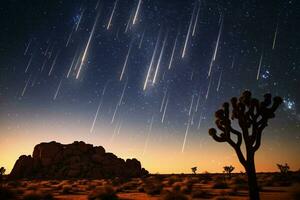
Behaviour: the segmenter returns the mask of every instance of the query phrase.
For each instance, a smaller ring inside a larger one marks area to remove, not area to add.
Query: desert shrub
[[[173,185],[175,182],[179,182],[183,180],[178,176],[174,175],[172,176],[171,176],[168,178],[167,179],[169,186]]]
[[[5,187],[0,187],[0,199],[4,199],[2,200],[6,199],[8,200],[12,199],[15,199],[15,195],[16,196],[14,192],[11,190]]]
[[[145,192],[145,191],[143,186],[140,186],[136,189],[140,192]]]
[[[227,189],[228,187],[228,185],[223,178],[217,178],[214,183],[212,187],[212,188],[217,189]]]
[[[117,195],[116,196],[116,192],[112,186],[106,185],[108,186],[103,186],[99,189],[92,192],[88,195],[88,200],[117,200],[119,199]]]
[[[23,200],[52,200],[54,199],[52,194],[48,193],[46,193],[38,191],[29,191],[25,192],[23,196]]]
[[[175,182],[172,186],[172,190],[175,191],[180,191],[180,190],[182,186],[183,185],[179,182]]]
[[[181,192],[185,194],[190,194],[192,191],[192,187],[189,187],[185,185],[186,186],[182,186],[181,188]]]
[[[150,182],[151,183],[147,183],[143,185],[143,188],[146,193],[151,195],[155,195],[160,194],[161,190],[162,192],[163,187],[161,183],[157,182],[156,183]]]
[[[19,187],[22,185],[21,182],[17,181],[9,181],[7,184],[7,186],[12,187],[14,188]]]
[[[212,180],[212,177],[210,173],[206,171],[207,172],[203,172],[205,173],[200,176],[200,177],[203,183],[206,183]]]
[[[188,197],[185,195],[177,191],[173,192],[175,191],[171,192],[167,192],[163,195],[162,199],[165,200],[188,200]]]
[[[196,190],[198,191],[194,191],[191,196],[192,196],[193,200],[195,198],[201,198],[208,199],[212,198],[213,195],[209,192],[205,190]]]
[[[217,197],[216,200],[230,200],[230,198],[228,197]]]
[[[72,187],[69,185],[64,185],[62,188],[62,193],[65,194],[71,194],[72,192]]]

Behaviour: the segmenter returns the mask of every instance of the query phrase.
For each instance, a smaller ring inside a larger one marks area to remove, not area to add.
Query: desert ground
[[[5,198],[30,200],[37,199],[42,199],[46,200],[51,199],[67,200],[74,199],[84,200],[87,199],[91,200],[122,199],[145,199],[156,200],[160,199],[164,200],[207,199],[244,199],[248,199],[247,184],[247,177],[243,174],[232,174],[231,176],[223,174],[215,174],[205,173],[202,174],[158,175],[160,174],[150,175],[144,178],[134,178],[126,180],[117,178],[113,179],[91,180],[84,179],[76,180],[32,180],[4,181],[2,185],[2,191],[7,194]],[[259,180],[261,200],[269,200],[300,199],[300,172],[288,174],[284,177],[278,173],[264,173],[258,174],[258,182]]]

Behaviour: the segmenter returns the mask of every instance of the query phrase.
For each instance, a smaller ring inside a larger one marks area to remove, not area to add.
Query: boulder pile
[[[10,174],[10,178],[16,179],[23,178],[61,179],[76,178],[88,178],[92,179],[109,178],[113,178],[117,177],[122,178],[141,177],[147,175],[148,171],[141,167],[141,163],[136,159],[127,159],[126,161],[118,157],[112,153],[107,153],[102,146],[95,146],[81,142],[76,142],[64,145],[53,141],[49,143],[41,143],[35,146],[32,156],[28,155],[29,156],[24,155],[20,156],[16,162]]]

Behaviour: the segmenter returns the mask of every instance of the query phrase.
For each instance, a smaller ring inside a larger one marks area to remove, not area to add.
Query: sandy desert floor
[[[146,178],[137,178],[126,180],[122,180],[117,178],[112,180],[88,180],[84,179],[78,180],[30,180],[6,181],[2,187],[9,191],[12,199],[26,199],[24,200],[42,199],[46,200],[51,199],[57,199],[64,200],[77,199],[81,200],[90,199],[90,200],[97,199],[145,199],[156,200],[161,199],[165,200],[206,199],[216,199],[220,200],[231,199],[248,199],[246,175],[240,174],[233,174],[231,178],[223,174],[210,174],[191,175],[151,175]],[[271,200],[300,199],[300,190],[299,173],[285,178],[278,174],[259,174],[258,178],[261,191],[261,199],[266,200]]]

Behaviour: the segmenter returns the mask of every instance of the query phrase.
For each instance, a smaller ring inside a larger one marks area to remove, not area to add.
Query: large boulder
[[[147,175],[148,171],[141,167],[141,163],[136,159],[127,159],[126,161],[118,157],[112,153],[107,153],[102,146],[98,146],[94,147],[93,145],[82,142],[76,142],[66,145],[55,142],[51,142],[47,143],[41,143],[35,146],[32,157],[23,155],[17,160],[9,177],[14,179],[23,178],[56,178],[60,179],[71,178],[109,178],[122,177],[126,178],[139,177]]]

